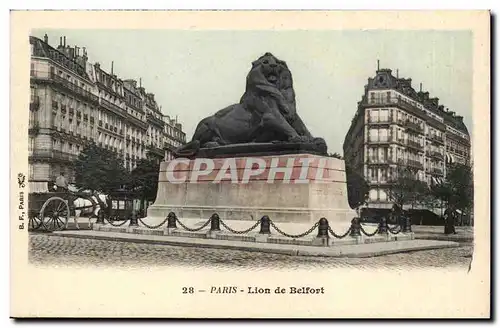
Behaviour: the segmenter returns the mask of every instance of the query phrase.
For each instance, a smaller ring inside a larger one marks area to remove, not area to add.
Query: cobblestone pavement
[[[159,245],[75,238],[54,236],[49,233],[31,233],[30,238],[29,260],[33,263],[44,265],[101,266],[177,266],[202,267],[207,266],[225,269],[250,269],[254,270],[277,267],[282,268],[348,268],[379,267],[399,270],[410,267],[434,268],[455,267],[468,268],[473,250],[472,246],[394,254],[370,258],[336,258],[305,256],[291,256],[254,252]]]

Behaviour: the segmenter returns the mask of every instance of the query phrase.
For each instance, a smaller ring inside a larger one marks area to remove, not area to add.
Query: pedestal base
[[[331,222],[340,223],[348,227],[351,220],[357,214],[348,205],[344,162],[340,159],[307,154],[263,157],[204,159],[165,162],[161,163],[157,197],[155,203],[148,208],[148,217],[158,217],[165,218],[171,210],[180,218],[208,218],[216,212],[222,220],[257,220],[266,214],[275,222],[316,222],[324,216]]]

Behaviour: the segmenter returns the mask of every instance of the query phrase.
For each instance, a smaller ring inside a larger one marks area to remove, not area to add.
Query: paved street
[[[155,266],[162,265],[166,266],[181,265],[200,267],[207,266],[229,269],[253,269],[278,267],[283,268],[303,268],[307,266],[319,268],[351,267],[349,268],[377,267],[398,269],[402,267],[437,267],[460,266],[466,270],[470,262],[473,249],[472,246],[395,254],[369,258],[335,258],[279,255],[263,253],[242,251],[170,246],[89,239],[84,239],[54,236],[49,233],[31,233],[30,238],[30,262],[46,265],[107,266],[111,265],[120,266]]]

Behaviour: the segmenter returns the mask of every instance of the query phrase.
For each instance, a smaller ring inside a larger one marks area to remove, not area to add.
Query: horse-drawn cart
[[[95,213],[97,208],[105,205],[101,200],[90,192],[66,191],[52,191],[48,188],[47,190],[29,193],[28,200],[28,216],[29,220],[28,229],[33,230],[59,231],[67,228],[70,216],[79,215],[82,210],[88,209]],[[79,211],[78,215],[75,211]]]

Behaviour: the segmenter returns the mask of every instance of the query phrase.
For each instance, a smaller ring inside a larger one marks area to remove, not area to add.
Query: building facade
[[[363,175],[370,188],[368,202],[368,208],[390,208],[392,204],[388,196],[388,189],[400,166],[411,168],[415,174],[415,178],[428,183],[439,183],[443,178],[450,163],[456,162],[465,164],[470,162],[471,143],[469,133],[461,117],[439,104],[439,99],[430,97],[428,92],[416,91],[411,84],[411,79],[395,77],[390,69],[377,69],[375,77],[369,78],[362,97],[343,144],[345,162],[354,174]]]
[[[161,160],[171,156],[171,148],[166,147],[165,139],[174,139],[178,145],[185,142],[185,134],[182,130],[182,125],[176,122],[174,130],[165,128],[173,123],[167,116],[167,123],[153,94],[148,92],[134,80],[128,79],[122,80],[113,73],[113,68],[109,73],[103,70],[99,63],[89,64],[86,48],[66,46],[66,37],[61,37],[57,48],[49,46],[47,34],[43,40],[30,36],[31,54],[30,85],[31,89],[29,124],[29,181],[33,191],[46,189],[47,181],[52,181],[63,171],[71,182],[73,178],[72,163],[86,144],[93,142],[122,156],[126,169],[133,170],[140,159],[151,157]]]

